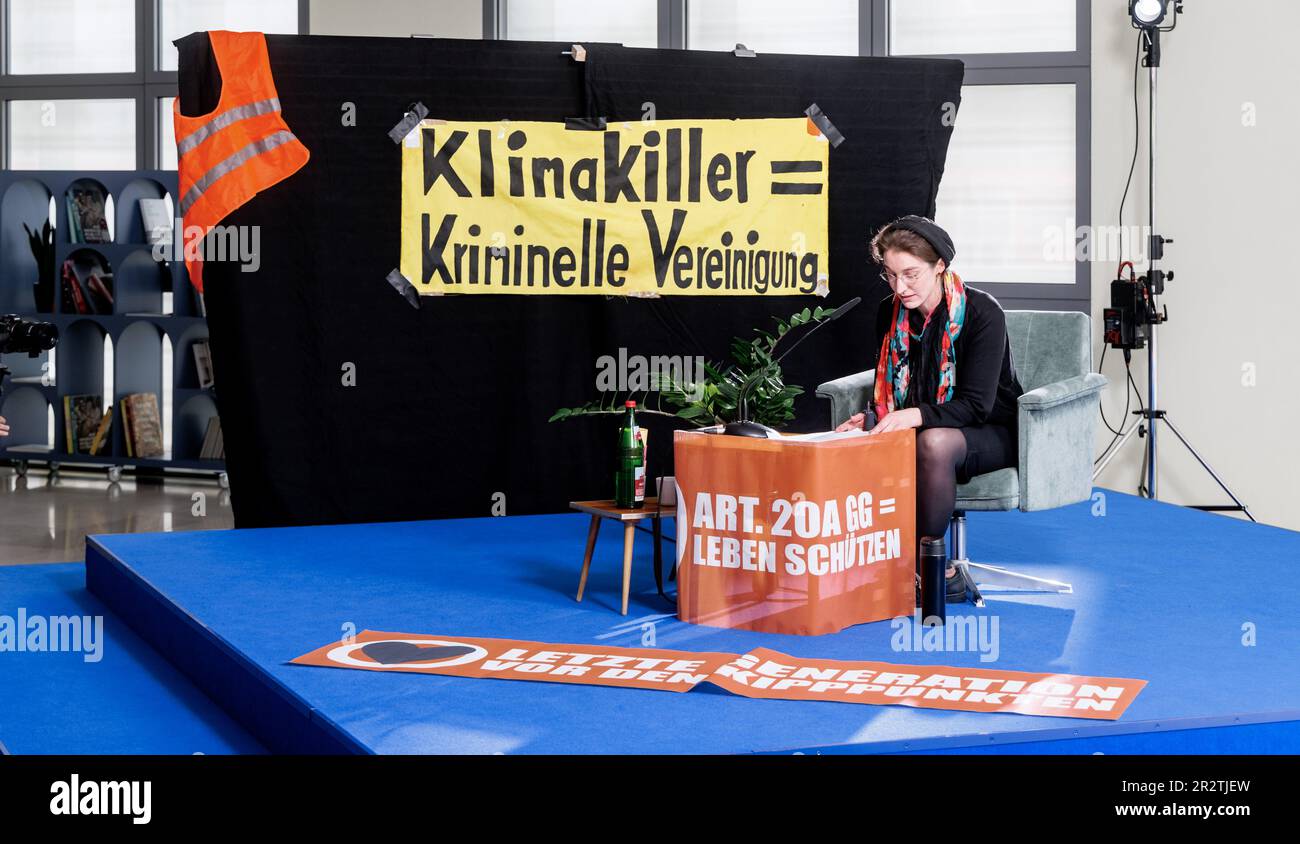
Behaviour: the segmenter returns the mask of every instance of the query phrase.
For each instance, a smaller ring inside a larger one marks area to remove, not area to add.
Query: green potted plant
[[[624,400],[638,399],[638,414],[660,415],[686,420],[699,428],[736,421],[738,392],[748,375],[766,367],[766,374],[753,389],[748,400],[749,419],[778,430],[794,419],[794,399],[803,392],[803,387],[784,383],[783,372],[773,359],[778,345],[791,329],[825,320],[834,309],[805,308],[786,319],[777,318],[774,332],[755,327],[753,339],[734,338],[731,345],[731,362],[725,365],[704,362],[702,379],[692,380],[672,374],[656,373],[651,380],[651,389],[644,391],[605,391],[599,398],[577,407],[560,408],[550,417],[551,422],[587,416],[617,415],[623,412]],[[656,392],[653,405],[647,405],[650,390]]]
[[[48,218],[39,232],[34,232],[25,222],[23,225],[29,239],[29,245],[37,264],[38,276],[32,288],[37,312],[48,313],[53,311],[54,301],[54,266],[55,260],[53,228]]]

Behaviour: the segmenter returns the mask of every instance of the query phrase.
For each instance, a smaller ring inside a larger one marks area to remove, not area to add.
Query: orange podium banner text
[[[705,681],[742,698],[804,700],[875,705],[900,705],[932,709],[1112,720],[1118,720],[1147,682],[1142,680],[1046,673],[794,657],[760,647],[743,654],[545,643],[517,640],[365,631],[344,641],[331,643],[290,661],[302,665],[479,678],[491,678],[686,692]]]
[[[678,616],[689,623],[776,633],[811,635],[835,632],[852,625],[912,614],[915,603],[915,433],[912,429],[882,434],[811,439],[796,437],[761,439],[677,431],[674,440],[675,477],[678,489],[677,520]]]

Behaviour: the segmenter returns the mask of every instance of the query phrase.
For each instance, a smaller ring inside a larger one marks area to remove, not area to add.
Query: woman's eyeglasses
[[[900,277],[910,285],[919,280],[922,271],[918,268],[910,268],[899,275],[895,275],[886,270],[879,275],[881,279],[891,284]]]

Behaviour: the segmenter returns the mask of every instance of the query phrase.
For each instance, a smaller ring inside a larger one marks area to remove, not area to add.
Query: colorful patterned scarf
[[[909,355],[910,331],[908,309],[903,307],[899,298],[894,296],[893,331],[883,338],[874,384],[874,401],[877,418],[883,418],[887,413],[904,406],[913,372]],[[964,284],[956,273],[947,271],[941,276],[948,323],[940,340],[938,385],[934,399],[936,403],[947,402],[952,396],[956,382],[955,359],[952,349],[963,327],[967,299]]]

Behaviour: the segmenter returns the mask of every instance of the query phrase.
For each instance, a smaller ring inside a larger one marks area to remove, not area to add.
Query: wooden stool
[[[629,596],[634,535],[637,521],[649,518],[654,521],[655,555],[656,578],[660,576],[661,566],[661,519],[664,514],[672,515],[676,508],[671,505],[661,507],[656,497],[646,497],[643,508],[617,508],[612,499],[570,502],[570,508],[591,514],[591,519],[576,600],[582,602],[586,583],[600,525],[602,519],[610,519],[622,522],[624,535],[623,542],[622,613],[627,616]]]

